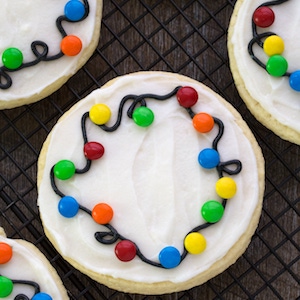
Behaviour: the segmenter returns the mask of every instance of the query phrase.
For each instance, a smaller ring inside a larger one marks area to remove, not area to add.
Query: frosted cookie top
[[[68,299],[67,294],[58,276],[53,268],[46,259],[39,251],[36,247],[27,242],[21,240],[7,239],[2,228],[0,228],[0,299],[20,299],[16,296],[23,296],[23,299],[43,300]]]
[[[0,46],[0,107],[9,108],[20,104],[32,102],[49,94],[61,85],[82,66],[92,53],[98,41],[102,6],[102,1],[56,0],[51,1],[39,0],[21,2],[16,0],[9,0],[2,4],[0,14],[2,22],[0,30],[1,35]]]
[[[300,124],[298,116],[300,111],[300,75],[299,54],[300,42],[297,36],[300,23],[300,6],[296,0],[286,0],[265,2],[260,0],[246,1],[241,0],[237,2],[230,26],[228,44],[232,70],[238,89],[243,99],[257,118],[270,129],[284,138],[299,143]],[[249,102],[254,100],[259,103],[259,108]],[[288,134],[288,127],[293,131]],[[274,119],[271,123],[270,118]]]
[[[260,187],[256,156],[249,139],[240,125],[241,119],[231,112],[218,96],[201,84],[186,77],[160,72],[147,72],[124,76],[95,91],[75,106],[58,122],[46,142],[39,161],[39,195],[38,202],[45,230],[53,243],[66,259],[98,281],[99,274],[115,278],[119,281],[126,280],[148,284],[169,281],[175,286],[190,280],[199,274],[211,268],[214,263],[225,256],[247,230],[260,199]],[[191,107],[179,103],[180,93],[183,86],[200,100]],[[196,116],[200,116],[200,132],[194,128],[192,118],[197,125]],[[216,207],[212,217],[209,208],[205,208],[208,202]],[[123,111],[121,119],[117,117],[120,103]],[[225,189],[219,180],[228,180]],[[224,213],[222,203],[227,202]],[[86,157],[82,152],[83,145]]]

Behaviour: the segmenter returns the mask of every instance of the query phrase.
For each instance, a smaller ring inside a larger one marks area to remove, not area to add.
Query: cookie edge
[[[119,291],[131,293],[159,295],[187,290],[191,288],[202,284],[224,271],[231,265],[245,252],[258,225],[261,213],[265,183],[264,178],[264,159],[260,148],[254,136],[241,116],[228,102],[215,92],[208,87],[198,81],[188,77],[174,73],[154,71],[142,71],[117,77],[111,80],[103,86],[103,88],[113,84],[116,80],[120,80],[123,76],[153,74],[161,75],[168,74],[180,80],[195,82],[200,85],[206,90],[213,93],[218,99],[233,115],[237,124],[251,144],[256,157],[258,173],[259,189],[259,198],[257,206],[253,213],[250,224],[245,232],[241,237],[238,242],[231,247],[227,254],[217,261],[207,270],[185,282],[177,283],[166,281],[154,283],[143,283],[131,281],[97,273],[98,272],[92,272],[79,264],[74,260],[66,256],[63,258],[77,269],[90,277],[94,280],[111,288]],[[37,180],[38,190],[43,177],[43,172],[45,165],[45,161],[49,144],[51,139],[52,132],[50,132],[42,148],[38,162],[38,171]],[[56,248],[59,249],[45,225],[44,230],[46,235]],[[57,123],[61,122],[69,113],[76,109],[76,104],[60,118]]]

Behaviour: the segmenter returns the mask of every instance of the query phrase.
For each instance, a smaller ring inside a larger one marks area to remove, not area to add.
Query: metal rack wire
[[[69,293],[70,299],[275,299],[297,299],[299,295],[299,264],[300,256],[299,211],[300,151],[298,146],[282,140],[257,122],[249,112],[240,98],[234,85],[229,68],[226,44],[228,23],[235,3],[235,0],[200,0],[196,1],[180,0],[142,0],[138,1],[114,0],[108,1],[104,0],[104,8],[100,41],[96,51],[86,65],[59,90],[45,99],[34,104],[0,112],[0,222],[9,237],[26,239],[39,247],[58,271]],[[169,295],[157,296],[147,296],[124,294],[110,289],[95,282],[79,272],[62,259],[44,235],[36,204],[37,195],[36,184],[37,159],[45,138],[60,116],[81,98],[113,77],[138,70],[164,70],[183,74],[201,81],[219,93],[239,111],[252,130],[262,148],[266,163],[266,187],[263,211],[259,226],[245,254],[230,268],[201,286],[187,291]]]

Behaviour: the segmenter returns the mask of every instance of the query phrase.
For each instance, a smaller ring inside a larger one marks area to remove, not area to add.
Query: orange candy
[[[0,264],[4,264],[8,262],[11,258],[13,253],[12,251],[12,247],[9,245],[5,243],[1,242],[0,245]]]
[[[108,204],[104,203],[99,203],[93,208],[92,213],[92,217],[96,223],[104,225],[109,223],[113,217],[113,211],[111,207]]]
[[[61,50],[65,55],[70,56],[75,56],[80,53],[80,52],[82,48],[82,43],[80,39],[76,36],[72,35],[67,35],[69,36],[64,37],[61,42]]]
[[[211,131],[214,126],[214,120],[212,116],[206,113],[202,113],[204,112],[196,114],[193,118],[193,125],[196,130],[202,133],[206,133],[210,131]]]

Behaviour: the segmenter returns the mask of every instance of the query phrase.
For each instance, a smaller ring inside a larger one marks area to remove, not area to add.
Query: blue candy
[[[181,261],[181,257],[180,253],[176,248],[172,246],[168,246],[161,250],[160,254],[159,255],[159,260],[161,264],[163,267],[168,269],[177,267]]]
[[[59,201],[58,206],[59,213],[63,216],[67,218],[71,218],[75,216],[78,213],[79,209],[79,205],[77,201],[73,197],[69,196],[65,196]]]
[[[53,300],[51,296],[45,293],[40,292],[33,296],[32,300]]]
[[[210,148],[206,148],[201,151],[198,156],[198,161],[200,165],[204,168],[209,169],[215,168],[219,163],[220,161],[220,157],[218,152],[214,149]]]
[[[294,89],[294,90],[299,92],[300,90],[300,70],[293,72],[290,76],[289,81],[291,88]]]
[[[71,21],[79,21],[84,17],[85,13],[85,7],[83,3],[77,0],[70,0],[65,6],[64,13],[65,11],[65,16]]]

